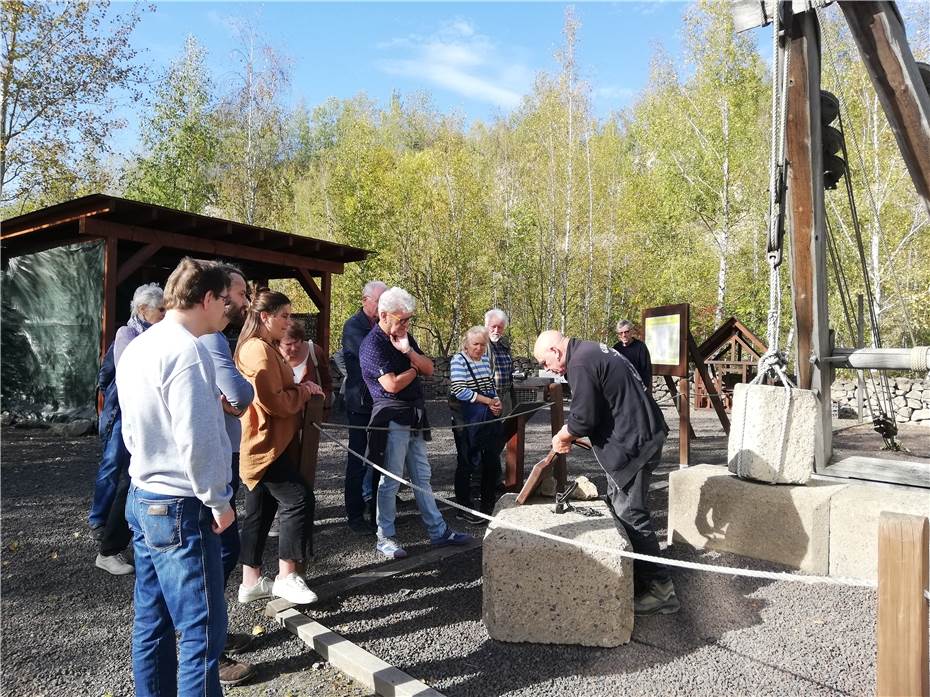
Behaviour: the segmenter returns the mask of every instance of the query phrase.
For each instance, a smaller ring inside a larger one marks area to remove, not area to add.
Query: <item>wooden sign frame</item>
[[[642,315],[642,330],[643,340],[650,352],[654,375],[684,378],[688,376],[688,342],[690,323],[690,305],[685,303],[643,309]],[[677,346],[677,350],[670,359],[677,358],[677,363],[671,362],[666,354],[670,351],[675,351],[676,347],[667,345],[666,341],[655,341],[657,327],[663,327],[671,330],[673,341]],[[650,345],[650,331],[651,327],[653,341]],[[674,331],[677,331],[677,342],[674,341]]]

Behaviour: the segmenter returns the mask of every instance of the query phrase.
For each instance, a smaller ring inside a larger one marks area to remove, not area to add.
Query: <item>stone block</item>
[[[720,466],[700,465],[671,472],[669,476],[668,520],[668,544],[686,543],[696,548],[723,551],[774,562],[815,574],[827,574],[829,564],[830,499],[847,485],[814,480],[805,485],[770,485],[739,479]]]
[[[834,496],[831,502],[829,575],[873,579],[877,577],[877,543],[880,514],[884,511],[930,517],[930,490],[914,488],[909,489],[871,484],[852,484]]]
[[[551,503],[531,502],[522,506],[514,506],[513,495],[502,497],[495,512],[498,521],[490,525],[483,542],[483,618],[490,636],[499,641],[613,647],[629,642],[633,626],[633,581],[631,560],[614,554],[587,550],[504,527],[499,523],[508,523],[611,549],[631,550],[628,538],[618,531],[604,502],[591,502],[591,506],[604,514],[600,517],[586,517],[576,513],[555,514]]]
[[[930,420],[930,409],[922,409],[914,411],[911,415],[911,421],[925,421]]]
[[[577,487],[573,490],[571,498],[574,500],[595,500],[599,497],[597,487],[591,480],[584,476],[580,476],[576,478]]]
[[[822,419],[818,405],[812,392],[804,390],[791,390],[787,419],[783,429],[787,391],[781,386],[738,384],[735,387],[728,450],[729,470],[744,478],[773,483],[805,484],[810,478],[813,470],[815,434],[819,431]]]

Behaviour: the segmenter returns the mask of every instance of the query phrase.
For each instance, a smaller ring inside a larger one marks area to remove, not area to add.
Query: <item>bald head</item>
[[[565,356],[569,338],[564,336],[557,330],[548,330],[541,333],[534,344],[534,357],[543,369],[561,375],[565,374],[566,368]]]

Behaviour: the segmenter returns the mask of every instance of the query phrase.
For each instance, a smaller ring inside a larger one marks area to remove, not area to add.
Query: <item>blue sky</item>
[[[508,113],[530,89],[539,71],[554,73],[559,69],[554,54],[561,43],[566,3],[496,2],[462,3],[426,2],[395,3],[357,2],[324,3],[292,2],[158,2],[155,11],[146,14],[133,36],[133,43],[144,52],[140,58],[161,70],[179,55],[186,36],[192,33],[208,51],[210,69],[222,92],[224,81],[234,80],[235,22],[245,23],[291,62],[292,83],[286,101],[314,106],[330,97],[348,98],[362,92],[384,104],[394,90],[406,95],[420,90],[429,92],[434,105],[443,113],[457,113],[470,122]],[[629,104],[646,83],[650,60],[659,42],[673,55],[679,55],[681,18],[687,6],[684,2],[583,2],[573,4],[580,23],[577,56],[581,77],[590,84],[595,112],[602,117]],[[133,123],[124,137],[131,141],[136,133]]]

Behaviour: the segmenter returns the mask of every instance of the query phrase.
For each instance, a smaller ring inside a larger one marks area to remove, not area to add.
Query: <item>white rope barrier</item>
[[[763,579],[775,581],[788,581],[811,585],[829,585],[877,589],[877,582],[869,579],[845,577],[804,575],[781,572],[772,572],[713,565],[642,554],[569,539],[545,532],[506,522],[439,496],[432,491],[428,491],[383,468],[364,456],[354,451],[327,432],[319,424],[313,423],[321,434],[347,452],[352,454],[384,475],[421,493],[431,496],[436,500],[457,509],[488,521],[494,526],[507,528],[553,541],[570,545],[589,551],[675,567],[739,577]],[[924,591],[924,596],[930,601],[930,593]]]

